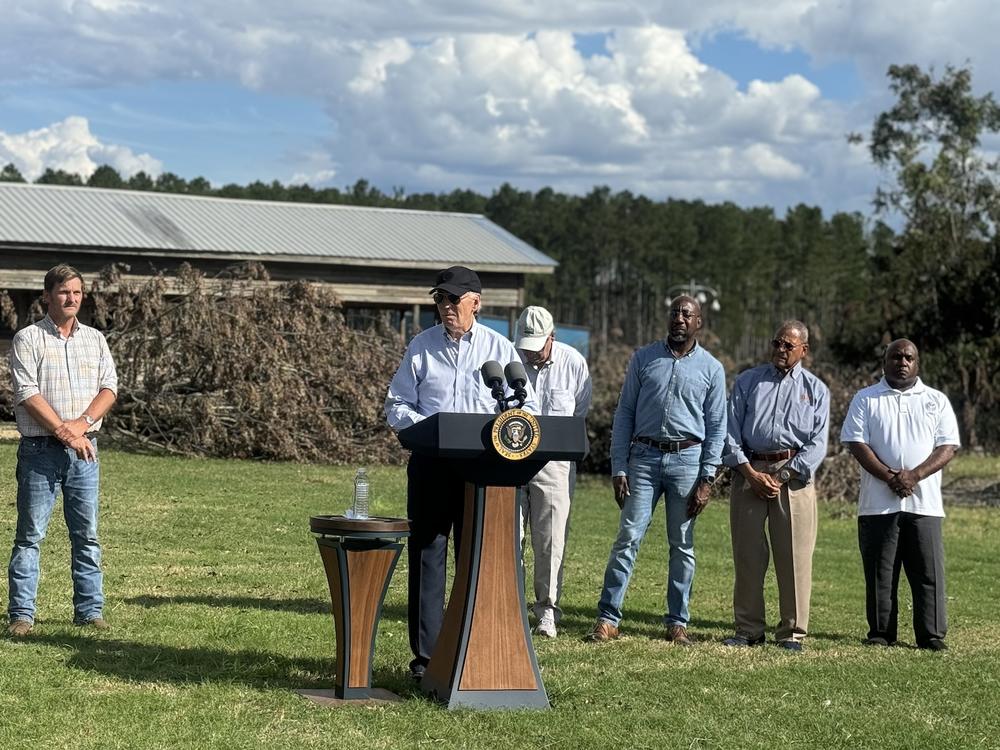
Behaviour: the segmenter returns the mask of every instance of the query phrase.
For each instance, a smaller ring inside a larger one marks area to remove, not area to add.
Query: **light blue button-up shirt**
[[[612,476],[627,476],[629,448],[634,437],[648,437],[663,441],[676,441],[694,439],[701,441],[700,477],[713,477],[720,463],[725,433],[725,374],[722,364],[697,343],[687,355],[677,358],[662,339],[639,349],[630,360],[613,422],[611,452]]]
[[[799,451],[785,466],[797,472],[805,483],[811,481],[827,453],[829,410],[829,392],[827,386],[813,374],[803,368],[799,362],[784,376],[770,362],[745,371],[736,378],[728,407],[728,427],[723,462],[731,468],[750,461],[750,452],[769,453],[790,449]]]
[[[425,330],[412,339],[390,384],[384,406],[387,422],[392,429],[398,431],[439,412],[497,414],[497,403],[481,376],[480,369],[483,363],[494,360],[505,366],[510,362],[521,361],[512,343],[501,334],[477,322],[457,341],[451,338],[441,324]],[[527,397],[523,409],[537,415],[538,406],[534,390],[529,381],[526,385]],[[512,395],[508,388],[506,395]]]

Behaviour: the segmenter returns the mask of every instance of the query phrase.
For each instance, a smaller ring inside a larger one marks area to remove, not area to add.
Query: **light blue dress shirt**
[[[736,378],[728,407],[728,425],[724,463],[731,468],[750,461],[749,452],[769,453],[793,448],[799,452],[784,466],[797,472],[805,483],[811,481],[827,453],[829,410],[829,391],[824,383],[798,363],[784,376],[769,362],[745,371]]]
[[[701,440],[700,477],[713,477],[720,463],[725,433],[725,373],[722,364],[697,343],[687,355],[676,358],[663,339],[639,349],[630,360],[613,422],[611,452],[612,476],[627,476],[629,448],[634,437],[642,436],[664,441]]]
[[[384,406],[387,422],[393,430],[399,431],[439,412],[497,414],[497,403],[481,376],[480,369],[483,363],[494,360],[505,366],[510,362],[521,361],[512,343],[501,334],[477,322],[457,341],[451,338],[441,324],[425,330],[412,339],[390,384]],[[529,381],[526,385],[527,397],[523,409],[537,415],[538,406],[534,390]],[[508,388],[506,395],[512,395]]]

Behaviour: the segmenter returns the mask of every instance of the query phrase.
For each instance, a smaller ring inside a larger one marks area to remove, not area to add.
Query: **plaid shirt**
[[[95,329],[76,322],[70,337],[64,338],[51,318],[47,315],[43,319],[17,332],[14,337],[9,357],[14,390],[15,416],[19,432],[23,437],[45,436],[51,433],[31,417],[23,405],[24,400],[40,393],[62,420],[71,420],[80,417],[100,391],[106,388],[117,394],[117,375],[114,363],[104,335]],[[102,424],[100,419],[87,432],[97,431]]]

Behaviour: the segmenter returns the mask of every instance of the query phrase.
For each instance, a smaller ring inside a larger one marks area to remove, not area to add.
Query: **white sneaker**
[[[548,638],[557,638],[557,632],[553,613],[550,611],[546,611],[538,622],[534,631],[536,635]]]

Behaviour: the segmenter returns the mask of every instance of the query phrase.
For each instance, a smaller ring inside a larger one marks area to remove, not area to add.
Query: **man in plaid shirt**
[[[101,551],[97,538],[99,470],[96,434],[117,396],[117,374],[106,340],[100,332],[76,320],[83,300],[83,277],[74,268],[61,263],[45,275],[43,299],[48,311],[46,317],[16,333],[10,353],[16,420],[21,437],[17,465],[17,523],[8,574],[9,587],[8,634],[13,637],[27,636],[33,628],[41,546],[60,489],[63,497],[63,510],[70,538],[75,624],[104,629]]]

